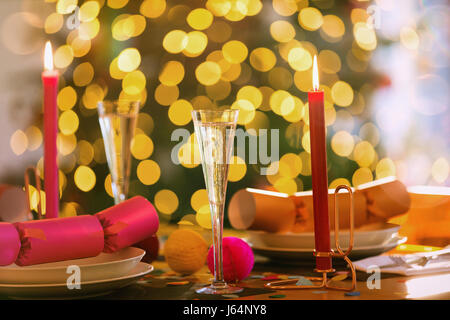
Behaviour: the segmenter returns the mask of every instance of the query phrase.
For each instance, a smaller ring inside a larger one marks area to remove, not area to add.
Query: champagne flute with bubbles
[[[111,176],[111,184],[115,205],[125,200],[128,195],[130,171],[131,171],[131,144],[135,134],[136,124],[140,105],[139,101],[120,100],[116,101],[102,101],[98,102],[98,110],[99,120],[105,148],[105,152]]]
[[[197,293],[208,294],[225,294],[241,292],[244,289],[234,286],[230,286],[225,282],[223,274],[223,265],[222,242],[224,209],[228,175],[228,167],[232,152],[237,120],[239,111],[235,110],[214,111],[210,110],[194,110],[192,114],[195,132],[199,147],[204,177],[210,205],[212,224],[212,235],[214,254],[214,278],[211,285],[197,290]]]

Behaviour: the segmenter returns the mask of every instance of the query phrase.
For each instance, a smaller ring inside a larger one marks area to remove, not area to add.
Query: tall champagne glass
[[[106,156],[111,175],[112,186],[111,184],[115,205],[127,199],[128,194],[130,170],[131,170],[131,144],[134,137],[140,103],[137,101],[119,100],[117,101],[104,101],[98,102],[98,109],[99,121],[104,142]]]
[[[212,235],[214,254],[214,278],[211,285],[197,290],[197,293],[208,294],[225,294],[241,292],[244,289],[234,286],[230,286],[225,282],[223,274],[223,264],[222,243],[224,208],[228,176],[228,167],[233,147],[233,142],[235,134],[238,115],[238,110],[213,111],[211,110],[197,110],[192,112],[195,131],[199,146],[204,177],[210,205],[212,224]]]

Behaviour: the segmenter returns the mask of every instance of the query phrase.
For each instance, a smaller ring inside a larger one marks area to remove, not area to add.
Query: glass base
[[[212,285],[198,289],[197,288],[196,293],[203,294],[216,294],[220,295],[225,294],[234,294],[242,292],[244,289],[239,287],[231,286],[227,286],[229,285],[225,284],[222,286]]]

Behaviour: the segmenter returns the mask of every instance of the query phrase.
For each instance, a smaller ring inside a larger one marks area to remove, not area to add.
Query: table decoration
[[[128,197],[129,179],[131,167],[131,146],[135,131],[140,105],[139,101],[120,100],[116,101],[100,101],[97,106],[99,119],[105,150],[107,160],[111,175],[111,185],[114,198],[115,204],[125,201]]]
[[[314,248],[314,232],[306,232],[296,233],[292,232],[284,233],[273,233],[269,232],[248,230],[247,233],[249,242],[255,245],[278,248],[290,248],[307,249]],[[381,246],[387,243],[397,236],[400,228],[400,225],[388,223],[376,223],[372,224],[366,225],[354,229],[354,248],[366,246]],[[340,240],[342,248],[348,248],[350,238],[350,234],[349,230],[342,230],[340,236]],[[334,239],[334,230],[332,230],[329,235]],[[334,248],[334,242],[331,240],[330,246]]]
[[[0,184],[0,221],[13,223],[16,222],[29,220],[32,216],[27,204],[27,196],[25,192],[22,187],[18,186],[4,184]]]
[[[180,229],[171,233],[164,246],[164,255],[169,267],[173,270],[182,274],[192,274],[198,271],[205,265],[208,249],[207,243],[200,234],[192,230],[184,229]]]
[[[21,245],[20,251],[15,264],[22,266],[82,258],[95,256],[101,253],[104,247],[104,239],[103,228],[96,216],[85,215],[73,217],[59,218],[21,222],[15,224],[20,237]]]
[[[371,215],[388,219],[395,215],[406,213],[411,208],[411,197],[406,186],[395,177],[392,176],[376,180],[368,183],[359,185],[358,188],[365,196],[367,200],[367,210]]]
[[[253,252],[259,256],[266,257],[280,265],[298,265],[311,267],[314,263],[314,246],[306,248],[295,248],[275,247],[249,241],[251,245]],[[352,259],[357,260],[375,256],[389,251],[406,242],[407,238],[400,236],[395,236],[390,240],[383,244],[358,246],[354,245],[351,252],[349,254],[349,258]],[[335,262],[342,266],[346,263],[338,260]],[[331,249],[335,250],[335,245],[333,245]]]
[[[159,220],[157,212],[151,203],[145,198],[141,196],[136,196],[94,215],[99,220],[104,231],[104,252],[114,252],[121,249],[135,244],[155,234],[159,226]]]
[[[330,241],[330,231],[328,211],[328,189],[327,166],[326,143],[326,130],[324,114],[324,94],[323,90],[319,90],[319,85],[317,61],[317,57],[314,55],[313,72],[313,90],[308,92],[309,108],[309,116],[311,155],[312,184],[313,193],[315,248],[314,255],[316,258],[316,268],[313,270],[318,273],[322,273],[322,277],[308,277],[309,280],[319,281],[319,285],[301,286],[292,285],[292,280],[283,280],[266,283],[266,287],[273,288],[283,289],[328,288],[337,290],[352,291],[356,288],[356,276],[354,267],[348,256],[352,250],[353,244],[354,215],[353,206],[353,192],[351,188],[345,185],[339,185],[335,190],[335,242],[337,253],[331,250]],[[338,195],[339,191],[344,189],[348,192],[350,205],[349,206],[350,217],[349,222],[350,239],[348,249],[344,252],[340,246],[339,237],[339,222]],[[351,270],[352,276],[352,283],[350,287],[337,287],[327,280],[327,274],[336,271],[332,267],[331,257],[341,257],[347,262]]]
[[[80,290],[69,290],[66,281],[61,283],[39,284],[0,284],[0,295],[5,295],[11,298],[20,299],[72,299],[89,298],[108,294],[115,290],[126,286],[137,281],[139,279],[148,274],[153,270],[153,266],[139,261],[139,264],[124,276],[100,280],[86,281],[82,281],[80,284]]]
[[[422,186],[412,186],[408,187],[408,192],[411,198],[411,206],[407,216],[407,220],[402,227],[402,232],[410,238],[412,243],[426,243],[437,246],[444,246],[450,243],[450,230],[448,221],[450,221],[450,186]]]
[[[227,294],[241,292],[243,288],[228,286],[223,277],[223,255],[222,248],[223,220],[225,199],[228,177],[228,169],[231,156],[238,117],[240,110],[193,110],[192,115],[195,132],[199,146],[204,178],[208,196],[211,212],[213,245],[214,251],[214,278],[211,285],[197,290],[196,293],[211,294]]]
[[[87,281],[95,281],[120,277],[124,276],[130,272],[141,260],[145,253],[143,249],[129,247],[113,253],[102,253],[93,257],[47,263],[28,266],[23,267],[16,264],[0,267],[0,284],[52,284],[63,283],[68,279],[67,267],[73,265],[79,266],[80,272],[80,280],[84,282]]]
[[[326,142],[326,129],[324,113],[324,91],[319,89],[319,85],[317,61],[317,57],[314,55],[313,74],[313,90],[308,92],[309,114],[310,138],[311,158],[312,186],[313,194],[315,246],[318,252],[330,252],[330,232],[328,206],[328,186],[327,165]],[[331,256],[320,256],[316,256],[317,270],[332,270]]]
[[[58,130],[58,109],[57,104],[58,82],[59,74],[57,70],[54,70],[53,63],[53,59],[51,43],[48,41],[45,46],[44,61],[44,70],[42,73],[42,79],[44,91],[44,186],[46,198],[46,218],[56,218],[59,214],[59,181],[58,158],[57,138]]]
[[[225,281],[233,283],[242,280],[248,276],[252,270],[254,265],[254,256],[251,247],[246,242],[239,238],[235,237],[223,237],[223,269]],[[209,270],[213,273],[214,271],[214,256],[213,247],[211,246],[208,252],[208,256],[207,258]]]
[[[287,194],[264,190],[249,188],[245,188],[234,193],[229,203],[228,210],[228,217],[231,224],[235,229],[252,230],[264,230],[268,232],[286,232],[291,230],[294,226],[297,213],[295,204]],[[278,213],[275,216],[274,212]]]
[[[283,233],[290,232],[299,233],[310,232],[314,231],[313,216],[314,209],[313,202],[313,191],[298,192],[290,196],[284,193],[251,188],[246,188],[235,193],[231,199],[228,209],[228,215],[231,225],[236,229],[265,231],[271,233]],[[394,177],[387,177],[353,188],[354,225],[356,229],[378,223],[382,225],[391,218],[406,213],[410,207],[410,196],[404,184]],[[334,196],[334,189],[328,189],[328,208],[330,227],[334,229]],[[350,208],[350,202],[346,194],[337,194],[339,205],[342,211],[348,212]],[[341,216],[339,223],[342,229],[349,229],[349,221],[345,216]]]
[[[12,263],[16,260],[20,250],[21,245],[19,235],[15,227],[11,223],[0,222],[0,266],[8,265]]]
[[[389,255],[372,257],[356,261],[354,263],[356,269],[365,272],[374,266],[378,267],[382,273],[399,274],[399,275],[408,276],[424,274],[440,273],[445,272],[450,272],[450,246],[448,246],[441,250],[430,252],[421,252],[412,254],[400,255]]]

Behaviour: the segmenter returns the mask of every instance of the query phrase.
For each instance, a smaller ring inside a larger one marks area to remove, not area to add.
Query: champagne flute
[[[111,175],[111,185],[115,204],[122,202],[128,197],[129,180],[131,167],[131,144],[134,137],[138,113],[140,105],[139,101],[119,100],[117,101],[102,101],[98,102],[98,109],[99,121],[104,142],[106,156]]]
[[[204,177],[210,205],[212,224],[212,235],[214,254],[214,278],[211,285],[197,290],[196,293],[209,294],[227,294],[240,292],[244,289],[234,286],[230,286],[225,282],[223,274],[223,262],[222,243],[224,208],[228,176],[228,167],[233,147],[233,143],[236,129],[236,125],[239,111],[235,110],[214,111],[210,110],[197,110],[192,112],[195,131],[199,146]]]

